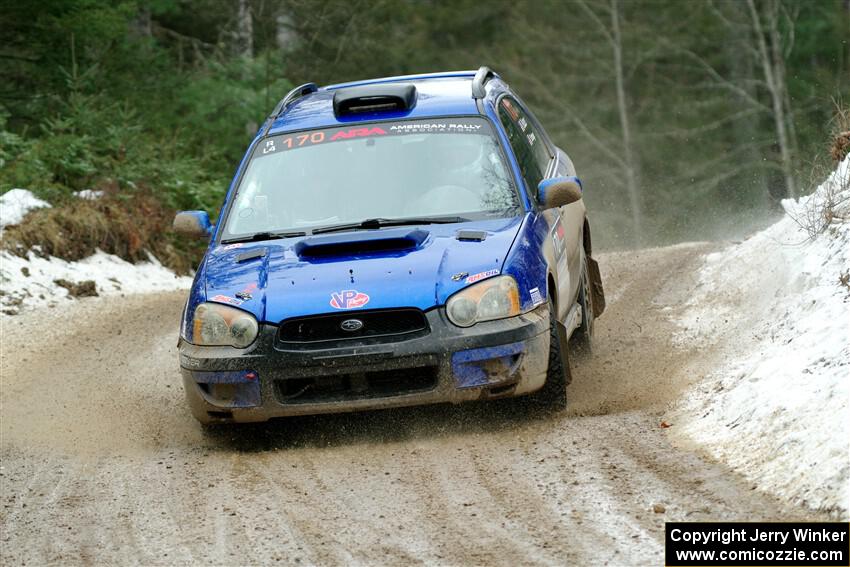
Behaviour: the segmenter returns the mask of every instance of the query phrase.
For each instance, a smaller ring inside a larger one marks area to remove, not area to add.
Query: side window
[[[504,126],[517,159],[524,178],[532,192],[536,195],[534,190],[542,179],[552,158],[540,132],[519,105],[509,97],[503,97],[499,104],[499,117]]]

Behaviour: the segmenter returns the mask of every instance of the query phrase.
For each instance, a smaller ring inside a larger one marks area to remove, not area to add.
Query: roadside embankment
[[[813,195],[782,203],[787,213],[780,221],[743,242],[706,256],[699,275],[699,282],[680,321],[680,341],[687,344],[702,343],[711,354],[714,372],[690,391],[669,418],[678,425],[671,433],[684,441],[695,442],[753,482],[757,488],[793,502],[846,520],[850,501],[850,301],[850,156],[846,158]]]

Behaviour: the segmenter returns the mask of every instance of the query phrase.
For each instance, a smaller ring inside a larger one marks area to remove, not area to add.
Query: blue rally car
[[[195,417],[203,423],[260,421],[275,417],[530,395],[551,407],[564,407],[569,376],[568,344],[590,344],[594,320],[605,308],[599,268],[592,258],[590,232],[580,183],[570,158],[554,144],[522,101],[499,76],[484,66],[480,70],[397,77],[319,87],[310,82],[293,90],[278,104],[249,147],[227,195],[216,227],[204,211],[179,212],[174,223],[176,231],[211,239],[199,267],[183,315],[179,345],[180,365],[188,402]]]

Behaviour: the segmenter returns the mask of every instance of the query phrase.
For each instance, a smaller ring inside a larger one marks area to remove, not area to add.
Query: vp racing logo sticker
[[[368,303],[370,299],[369,295],[355,290],[344,290],[338,293],[332,293],[330,303],[331,306],[336,309],[350,309],[362,307]]]

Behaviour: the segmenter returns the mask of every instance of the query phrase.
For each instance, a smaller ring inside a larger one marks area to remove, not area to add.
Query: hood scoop
[[[409,230],[382,230],[349,233],[305,238],[296,244],[294,248],[297,255],[303,259],[318,258],[329,258],[341,256],[367,256],[409,251],[420,247],[429,235],[429,232],[421,229]]]

